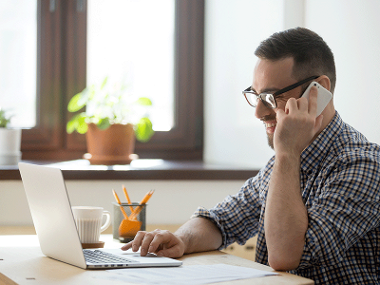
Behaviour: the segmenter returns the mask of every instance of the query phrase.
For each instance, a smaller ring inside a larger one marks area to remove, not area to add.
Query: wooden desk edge
[[[0,284],[7,285],[19,285],[13,281],[7,277],[8,276],[3,275],[0,271]]]

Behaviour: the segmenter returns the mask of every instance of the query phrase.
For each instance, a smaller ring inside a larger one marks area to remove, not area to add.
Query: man
[[[330,49],[320,36],[305,28],[297,28],[274,34],[260,44],[255,53],[258,58],[252,85],[243,92],[249,104],[255,107],[255,116],[265,124],[269,144],[276,153],[256,176],[248,180],[236,195],[228,197],[211,209],[199,208],[190,220],[173,234],[167,231],[139,232],[133,241],[125,245],[123,249],[141,250],[142,255],[151,252],[172,257],[179,257],[187,253],[211,250],[223,248],[234,242],[243,244],[254,235],[258,234],[256,261],[270,266],[276,270],[285,270],[314,280],[316,284],[380,284],[380,147],[367,141],[364,136],[342,121],[331,100],[320,116],[316,116],[317,90],[313,86],[308,100],[300,97],[310,83],[314,80],[333,93],[336,79],[334,58]]]

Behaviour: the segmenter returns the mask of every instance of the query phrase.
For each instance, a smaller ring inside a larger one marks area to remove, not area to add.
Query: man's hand
[[[316,87],[312,87],[310,92],[309,101],[305,98],[296,99],[292,98],[288,100],[284,110],[280,109],[276,110],[277,124],[274,136],[274,149],[276,153],[286,153],[299,156],[303,150],[307,147],[320,130],[322,124],[323,116],[321,115],[316,118],[317,106],[317,94],[318,92]]]
[[[163,256],[175,258],[181,257],[184,254],[214,250],[220,247],[222,243],[222,234],[213,222],[205,218],[197,217],[199,218],[192,218],[180,227],[174,234],[169,231],[157,229],[151,232],[139,231],[133,240],[122,247],[122,250],[127,250],[131,248],[136,253],[140,248],[140,253],[143,257],[148,253],[154,253],[159,256]]]
[[[131,248],[135,253],[140,249],[141,256],[145,256],[149,253],[154,253],[159,256],[163,256],[176,258],[180,257],[184,254],[185,250],[185,245],[181,238],[166,230],[157,229],[151,232],[139,231],[135,236],[134,240],[128,243],[121,248],[123,250],[127,250]]]

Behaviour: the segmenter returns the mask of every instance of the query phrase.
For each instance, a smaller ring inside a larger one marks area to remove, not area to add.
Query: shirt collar
[[[301,154],[301,169],[305,171],[307,174],[311,173],[314,169],[318,169],[318,165],[324,156],[323,154],[328,152],[328,150],[332,147],[335,140],[337,136],[341,131],[343,127],[343,121],[337,111],[332,120],[327,126],[317,137]]]

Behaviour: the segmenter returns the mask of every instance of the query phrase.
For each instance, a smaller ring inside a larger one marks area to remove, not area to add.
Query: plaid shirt
[[[298,268],[289,272],[312,279],[317,284],[380,284],[380,146],[369,142],[363,135],[342,121],[337,112],[332,121],[308,147],[301,153],[300,177],[303,201],[308,213],[308,224],[302,258]],[[200,216],[212,220],[219,228],[223,237],[222,249],[234,242],[242,244],[258,233],[256,261],[268,265],[268,256],[264,228],[265,202],[275,158],[273,156],[266,166],[255,177],[248,179],[236,195],[226,197],[224,201],[218,204],[213,209],[198,208],[193,217]]]

